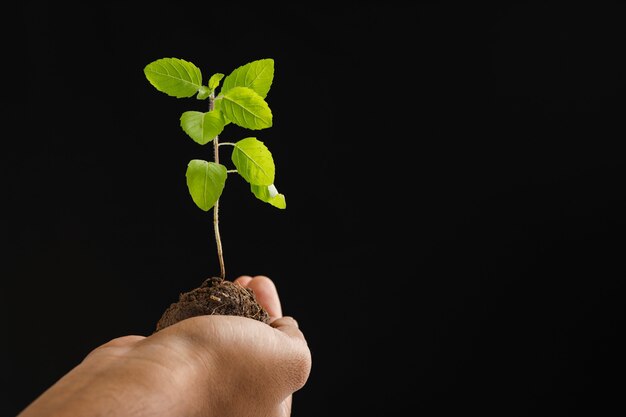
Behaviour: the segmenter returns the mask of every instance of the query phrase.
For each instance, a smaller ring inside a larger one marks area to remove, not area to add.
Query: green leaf
[[[234,87],[218,97],[222,102],[219,107],[230,121],[242,127],[254,130],[264,129],[272,126],[272,113],[268,105],[262,97],[252,89],[245,87]]]
[[[237,68],[228,75],[224,80],[221,92],[224,92],[235,87],[246,87],[250,88],[259,94],[262,98],[266,97],[271,87],[274,75],[274,59],[262,59],[248,63]]]
[[[210,78],[208,82],[208,87],[212,90],[213,90],[218,87],[221,80],[224,76],[224,74],[220,73],[214,73]]]
[[[150,83],[158,90],[167,94],[178,98],[189,97],[193,96],[202,86],[202,75],[200,69],[193,64],[182,59],[174,58],[163,58],[152,62],[144,68],[144,73]]]
[[[207,99],[210,95],[212,91],[209,87],[205,86],[200,86],[197,97],[195,97],[199,100],[202,100]]]
[[[224,188],[227,175],[227,170],[225,166],[212,162],[196,159],[189,162],[186,173],[186,179],[188,188],[192,198],[196,205],[202,210],[207,211],[213,207],[221,195]]]
[[[251,184],[251,190],[255,196],[259,199],[276,207],[280,209],[286,209],[286,200],[284,195],[279,193],[276,188],[273,184],[268,186]]]
[[[224,120],[225,126],[231,123],[231,121],[229,120],[221,109],[222,109],[222,103],[223,101],[220,96],[220,98],[215,100],[214,103],[214,109],[220,111],[221,111],[222,115]]]
[[[180,118],[180,123],[183,130],[196,142],[202,145],[204,145],[211,141],[222,132],[225,124],[223,117],[220,111],[216,110],[204,113],[196,111],[187,111],[182,114]]]
[[[231,157],[233,163],[236,167],[239,174],[248,182],[252,184],[268,186],[274,182],[275,172],[275,166],[271,152],[268,149],[262,142],[253,137],[249,137],[236,142]]]

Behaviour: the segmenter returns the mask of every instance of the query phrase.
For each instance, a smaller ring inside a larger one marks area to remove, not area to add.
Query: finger
[[[278,416],[283,417],[287,417],[291,416],[292,402],[292,395],[289,395],[279,406],[279,412]]]
[[[267,311],[270,316],[270,322],[282,316],[282,310],[280,301],[277,290],[272,280],[265,276],[259,275],[254,277],[247,283],[247,287],[253,291],[258,301]]]
[[[270,325],[276,329],[281,331],[291,337],[299,339],[305,340],[304,334],[300,331],[298,323],[294,318],[289,316],[286,316],[275,319]]]
[[[291,345],[291,358],[288,363],[288,371],[284,374],[290,376],[287,378],[288,386],[290,387],[288,392],[292,393],[302,388],[305,384],[310,374],[312,361],[311,353],[306,340],[303,334],[298,327],[298,323],[294,318],[288,316],[275,319],[270,326],[286,335],[291,343],[285,343],[285,346]],[[289,406],[290,402],[284,404]]]
[[[234,280],[234,282],[239,284],[240,285],[245,288],[249,285],[248,284],[252,279],[252,277],[247,275],[242,275]]]

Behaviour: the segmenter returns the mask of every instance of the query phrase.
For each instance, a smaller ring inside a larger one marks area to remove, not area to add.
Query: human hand
[[[46,391],[17,417],[66,416],[86,415],[133,416],[239,416],[288,417],[291,413],[292,394],[303,387],[309,376],[311,365],[311,355],[305,339],[294,318],[282,316],[281,305],[274,283],[265,276],[242,276],[234,281],[254,291],[260,304],[264,306],[272,318],[269,325],[247,318],[232,316],[202,316],[186,319],[149,336],[127,336],[115,339],[95,349],[77,366]]]

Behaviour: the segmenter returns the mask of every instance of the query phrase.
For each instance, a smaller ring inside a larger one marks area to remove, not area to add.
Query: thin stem
[[[218,259],[219,261],[221,274],[220,275],[222,279],[226,278],[225,266],[221,238],[219,230],[219,197],[213,208],[213,226],[215,234],[215,238],[217,249]],[[217,136],[213,139],[214,149],[214,162],[219,164],[219,137]],[[209,111],[214,110],[214,101],[215,97],[213,92],[209,97]]]

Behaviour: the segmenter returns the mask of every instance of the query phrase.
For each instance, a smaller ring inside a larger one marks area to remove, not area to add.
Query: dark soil
[[[179,295],[179,300],[168,307],[163,314],[157,324],[155,332],[180,321],[191,317],[203,315],[235,315],[254,319],[265,323],[269,323],[269,313],[258,303],[253,291],[231,281],[220,278],[213,277],[206,280],[197,288]]]

